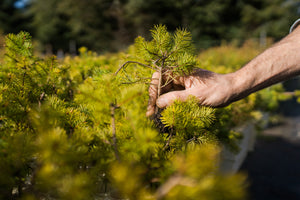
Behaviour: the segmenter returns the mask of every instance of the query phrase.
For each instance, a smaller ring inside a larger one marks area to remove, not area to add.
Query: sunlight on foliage
[[[279,100],[285,99],[282,86],[278,85],[250,96],[225,108],[215,109],[199,106],[194,97],[185,102],[176,101],[162,112],[161,119],[165,126],[163,131],[159,131],[152,121],[145,116],[148,99],[148,84],[152,73],[160,66],[177,74],[189,74],[194,67],[203,67],[225,73],[240,67],[248,58],[239,58],[229,55],[257,51],[253,46],[246,46],[239,49],[228,46],[223,50],[213,49],[196,56],[194,50],[190,33],[183,29],[179,29],[173,34],[168,32],[165,26],[159,25],[150,30],[154,39],[147,41],[141,37],[125,52],[112,54],[98,55],[83,47],[79,50],[80,55],[73,57],[66,57],[58,62],[55,56],[42,58],[34,55],[30,34],[22,32],[17,35],[10,34],[6,37],[5,56],[0,62],[0,199],[68,199],[72,200],[91,199],[191,199],[245,199],[245,177],[239,174],[233,175],[219,173],[221,146],[227,146],[233,151],[238,151],[237,143],[241,137],[233,129],[247,121],[261,119],[260,110],[270,111],[276,108]],[[216,55],[214,63],[207,55]],[[124,60],[132,62],[120,68]],[[114,74],[118,69],[121,74]],[[221,58],[228,54],[227,59]]]

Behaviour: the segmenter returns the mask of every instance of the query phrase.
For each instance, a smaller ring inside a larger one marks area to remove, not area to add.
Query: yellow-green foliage
[[[4,56],[4,48],[5,38],[1,31],[0,32],[0,60],[2,60]]]
[[[218,140],[217,136],[213,133],[208,131],[210,127],[212,127],[216,119],[215,114],[215,109],[207,107],[199,106],[197,100],[193,97],[191,97],[185,102],[176,101],[161,113],[161,119],[164,125],[170,129],[169,142],[169,149],[174,150],[177,148],[182,149],[186,147],[186,145],[201,144],[212,142],[214,142]]]
[[[300,90],[296,90],[295,93],[296,98],[297,96],[297,102],[300,103]]]
[[[240,175],[225,175],[218,172],[220,144],[225,144],[235,150],[239,135],[231,129],[254,117],[253,116],[254,109],[268,107],[271,96],[253,95],[223,109],[200,108],[193,97],[185,103],[176,102],[162,113],[162,120],[169,128],[169,132],[160,133],[154,126],[152,121],[145,117],[148,98],[148,84],[133,84],[137,81],[143,83],[148,83],[153,70],[138,64],[127,66],[119,76],[113,75],[124,61],[133,58],[137,61],[147,61],[147,55],[143,57],[138,46],[142,44],[159,54],[173,52],[168,62],[182,66],[180,72],[185,72],[185,67],[192,66],[196,63],[205,63],[205,59],[197,60],[191,52],[190,34],[182,30],[173,35],[168,33],[164,27],[160,26],[153,30],[154,40],[147,42],[139,37],[138,43],[126,52],[116,54],[98,55],[84,48],[80,48],[80,55],[72,58],[67,56],[62,62],[53,57],[43,59],[33,55],[30,37],[27,33],[7,36],[5,60],[1,60],[0,71],[0,199],[108,199],[112,197],[136,199],[245,199],[244,177]],[[277,94],[283,88],[270,88],[268,92]],[[218,69],[219,63],[202,66]],[[221,64],[235,68],[238,62]],[[157,32],[165,36],[158,38]],[[147,53],[149,58],[154,55]],[[277,102],[278,98],[271,101]]]
[[[192,42],[192,38],[190,33],[184,29],[177,29],[174,34],[170,34],[167,30],[166,26],[162,25],[157,25],[151,30],[152,34],[152,41],[147,41],[142,37],[138,37],[135,41],[134,46],[130,48],[129,55],[126,62],[122,67],[125,68],[127,64],[131,64],[133,68],[138,66],[150,69],[149,68],[155,71],[159,71],[161,73],[172,72],[172,75],[178,75],[189,74],[196,66],[197,62],[196,57],[194,54],[194,48]],[[139,80],[143,80],[146,78],[144,73],[141,78],[140,75],[135,78],[136,74],[134,74],[135,79]],[[131,70],[128,76],[132,76]],[[123,72],[127,73],[126,72],[123,68]]]
[[[128,163],[124,163],[120,166],[119,164],[113,165],[112,170],[113,179],[121,189],[121,193],[125,194],[130,199],[153,199],[176,200],[188,199],[192,200],[197,199],[209,199],[224,200],[245,199],[245,177],[241,175],[227,175],[221,174],[218,170],[219,148],[215,145],[211,143],[187,150],[187,151],[179,153],[170,159],[169,171],[170,169],[173,173],[163,181],[154,193],[148,188],[141,187],[144,182],[140,179],[145,172],[145,167],[144,169],[134,165],[128,165]],[[162,180],[156,179],[152,181],[160,181]],[[131,171],[137,172],[132,175]]]
[[[257,55],[264,50],[259,44],[259,43],[253,40],[248,40],[240,47],[233,44],[222,45],[219,47],[214,47],[202,52],[198,55],[199,67],[219,73],[230,73],[235,71],[241,68]],[[282,84],[277,84],[268,88],[255,93],[245,99],[237,103],[238,104],[248,105],[247,114],[255,109],[259,109],[263,111],[272,111],[278,109],[278,102],[282,100],[286,100],[291,97],[291,95],[283,94],[284,89]],[[243,107],[242,109],[245,113],[245,107],[241,105],[238,105]],[[268,43],[272,43],[269,40]]]
[[[258,43],[252,40],[248,40],[240,47],[233,44],[224,44],[219,47],[214,47],[204,51],[199,54],[198,58],[200,62],[200,66],[209,70],[213,70],[218,73],[227,73],[232,72],[240,68],[247,63],[256,56],[263,50]]]
[[[217,163],[219,153],[219,149],[210,143],[209,145],[204,145],[188,151],[184,154],[179,154],[171,160],[176,172],[159,188],[157,194],[167,196],[160,199],[168,199],[173,200],[188,199],[192,200],[196,197],[200,199],[241,199],[245,198],[245,192],[241,186],[245,184],[243,176],[239,175],[231,176],[233,175],[223,175],[218,172]],[[225,187],[224,183],[228,183]]]

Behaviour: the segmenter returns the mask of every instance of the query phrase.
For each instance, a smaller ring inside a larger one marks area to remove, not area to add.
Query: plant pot
[[[221,171],[227,173],[235,173],[238,171],[246,157],[248,153],[254,150],[255,143],[256,137],[256,131],[255,126],[253,123],[249,122],[244,125],[237,128],[235,130],[241,133],[243,137],[242,138],[238,143],[240,150],[237,154],[229,150],[228,148],[224,147],[221,153],[221,157],[220,168]]]

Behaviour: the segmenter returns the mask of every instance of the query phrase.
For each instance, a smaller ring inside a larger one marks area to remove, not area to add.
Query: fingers
[[[179,91],[173,91],[162,95],[157,99],[156,104],[159,108],[164,108],[168,106],[174,102],[175,100],[179,100],[184,101],[187,99],[190,94],[185,90],[181,90]]]
[[[159,72],[154,72],[152,76],[152,78],[149,89],[149,98],[148,105],[147,109],[146,116],[149,116],[148,117],[153,115],[155,111],[157,96],[158,87],[159,77],[160,76]]]

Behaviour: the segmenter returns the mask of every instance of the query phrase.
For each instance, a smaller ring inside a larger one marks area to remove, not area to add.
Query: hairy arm
[[[300,74],[300,27],[297,27],[293,32],[255,58],[242,68],[239,70],[231,74],[228,74],[229,78],[233,79],[233,89],[232,94],[231,101],[235,101],[240,99],[254,92],[279,82],[284,81],[288,79],[296,76]]]
[[[235,72],[227,74],[219,74],[201,69],[197,69],[192,75],[180,77],[176,77],[173,82],[163,89],[161,95],[157,97],[158,76],[157,72],[153,74],[152,84],[149,89],[149,102],[146,115],[150,116],[154,114],[156,106],[163,108],[171,104],[176,98],[184,101],[191,95],[195,96],[201,105],[216,107],[220,107],[225,106],[235,101],[242,99],[252,93],[277,83],[296,76],[300,74],[300,25],[294,31],[265,51],[256,57],[242,68]]]

